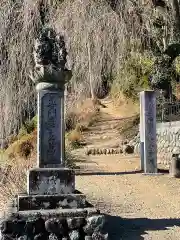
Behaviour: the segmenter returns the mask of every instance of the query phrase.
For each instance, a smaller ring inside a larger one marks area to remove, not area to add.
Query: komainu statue
[[[65,81],[70,79],[72,75],[71,71],[66,67],[67,63],[67,53],[65,44],[64,37],[61,35],[56,34],[55,30],[51,28],[44,28],[35,42],[34,57],[35,64],[34,71],[31,72],[30,76],[32,80],[36,83],[41,82],[58,82]]]

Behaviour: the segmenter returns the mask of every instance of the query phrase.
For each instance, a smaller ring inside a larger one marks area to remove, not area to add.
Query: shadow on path
[[[180,226],[180,219],[158,219],[138,218],[128,219],[115,216],[106,215],[107,223],[105,224],[105,228],[109,233],[109,239],[112,240],[118,240],[122,239],[122,240],[126,239],[131,240],[141,240],[145,238],[141,235],[144,235],[148,233],[145,231],[156,231],[167,230],[167,228],[170,228],[176,226]]]
[[[94,176],[92,175],[103,176],[107,176],[120,175],[124,175],[135,174],[142,173],[142,171],[140,170],[136,171],[122,172],[106,172],[100,171],[82,172],[78,172],[77,170],[76,175],[84,176],[82,175],[90,175]]]
[[[132,171],[118,172],[114,172],[98,171],[91,171],[85,170],[87,171],[83,172],[83,169],[80,169],[76,171],[76,175],[79,176],[107,176],[122,175],[128,175],[142,173],[142,174],[145,173],[141,170]],[[158,169],[158,173],[161,173],[162,175],[170,173],[169,172],[169,170],[162,169]]]

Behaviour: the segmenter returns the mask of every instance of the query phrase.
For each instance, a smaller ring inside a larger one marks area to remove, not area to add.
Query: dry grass
[[[132,138],[136,136],[139,131],[139,123],[140,119],[139,114],[138,115],[131,117],[127,119],[122,120],[118,125],[117,128],[118,129],[120,134],[123,139],[131,140]]]
[[[105,99],[101,102],[105,104],[105,107],[101,108],[101,115],[103,114],[107,115],[107,117],[117,118],[118,119],[131,117],[135,115],[139,114],[139,103],[137,102],[132,101],[131,99],[127,99],[124,95],[119,93],[119,95],[117,95],[117,98],[115,97]]]
[[[72,131],[67,135],[68,144],[69,142],[70,147],[74,148],[72,149],[78,148],[82,146],[83,136],[82,137],[82,132],[76,129]]]
[[[84,99],[86,100],[77,101],[75,105],[70,109],[66,115],[66,119],[67,143],[71,148],[78,148],[84,145],[83,132],[88,130],[89,127],[98,119],[99,113],[99,107],[101,103],[98,99]]]
[[[115,106],[116,111],[119,111],[121,113],[121,117],[131,117],[139,113],[139,102],[135,102],[130,99],[125,98],[123,95],[119,94],[119,97],[118,98],[113,100],[113,102]]]
[[[37,136],[36,135],[36,131],[30,134],[24,135],[19,139],[15,141],[6,149],[5,154],[7,154],[8,157],[11,158],[25,157],[26,158],[30,156],[36,149],[36,140]]]
[[[35,164],[35,158],[32,157],[25,160],[24,158],[21,158],[17,157],[19,158],[14,158],[8,161],[8,164],[11,165],[11,168],[6,178],[5,177],[5,182],[0,182],[0,193],[1,191],[0,198],[0,211],[5,211],[7,207],[7,203],[11,201],[18,193],[24,193],[26,189],[27,174],[27,170],[34,166]]]
[[[99,101],[95,101],[91,99],[86,99],[82,101],[77,101],[75,105],[73,105],[71,109],[70,107],[69,110],[66,115],[66,131],[70,131],[75,129],[78,130],[83,131],[87,129],[88,129],[89,126],[93,124],[94,120],[95,122],[98,117],[99,109]]]

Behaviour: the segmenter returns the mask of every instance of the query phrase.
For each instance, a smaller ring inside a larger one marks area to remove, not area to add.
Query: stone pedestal
[[[26,196],[20,195],[18,197],[18,211],[34,210],[38,210],[45,209],[43,210],[54,209],[71,209],[84,208],[88,206],[87,202],[86,201],[86,197],[84,194],[80,194],[74,193],[72,194],[67,194],[47,195],[24,195]]]
[[[141,165],[144,169],[144,173],[147,174],[157,173],[157,151],[156,130],[156,96],[154,91],[145,91],[140,93],[141,113],[140,129],[141,141]]]
[[[34,195],[38,194],[41,195],[45,194],[46,195],[65,194],[69,194],[74,192],[75,190],[75,176],[74,171],[67,168],[37,168],[35,169],[31,169],[28,174],[28,183],[27,190],[28,194],[32,194]]]

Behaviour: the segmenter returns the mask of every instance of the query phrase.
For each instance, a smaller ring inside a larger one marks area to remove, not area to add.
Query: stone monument
[[[141,110],[140,121],[140,126],[141,146],[141,167],[143,171],[144,169],[144,173],[149,174],[156,174],[157,172],[157,150],[156,129],[156,96],[154,91],[144,91],[140,93],[140,106]]]
[[[27,193],[23,195],[18,196],[9,214],[1,222],[1,232],[0,239],[43,239],[41,240],[56,239],[107,239],[108,235],[102,232],[105,219],[101,213],[86,201],[86,196],[75,189],[75,174],[73,170],[65,167],[65,152],[64,107],[64,87],[66,82],[70,79],[72,75],[71,71],[66,68],[66,61],[67,53],[63,36],[59,35],[51,28],[44,28],[36,41],[34,54],[35,66],[34,72],[30,74],[32,79],[35,82],[38,95],[38,110],[37,167],[29,170],[27,177]]]

